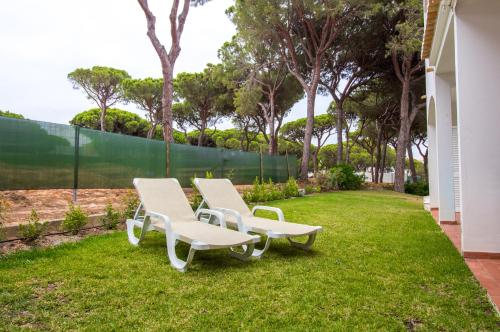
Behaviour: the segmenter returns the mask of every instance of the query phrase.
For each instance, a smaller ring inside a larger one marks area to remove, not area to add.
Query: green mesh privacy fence
[[[137,177],[166,177],[165,143],[161,141],[103,132],[60,124],[0,117],[0,190],[61,188],[127,188],[132,186],[132,178]],[[237,184],[252,183],[256,177],[263,177],[266,181],[270,178],[275,182],[285,182],[289,176],[295,176],[297,171],[297,161],[295,157],[259,155],[258,153],[176,144],[172,144],[170,161],[172,177],[178,178],[183,186],[189,186],[191,177],[196,175],[203,177],[207,171],[213,173],[214,177],[229,177]]]
[[[73,188],[75,152],[74,144],[75,140],[75,129],[69,126],[56,124],[5,118],[0,117],[0,189],[7,189],[63,188]]]

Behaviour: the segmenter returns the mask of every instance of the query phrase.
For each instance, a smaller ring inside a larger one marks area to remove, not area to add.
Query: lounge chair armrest
[[[236,219],[238,227],[238,230],[241,232],[247,233],[247,230],[243,223],[241,215],[238,211],[232,209],[224,208],[220,208],[216,207],[216,208],[211,209],[222,212],[225,215],[233,216]]]
[[[218,219],[220,227],[227,228],[227,225],[226,225],[224,216],[223,212],[211,209],[208,209],[202,208],[197,210],[196,217],[198,219],[198,221],[202,214],[207,214],[211,216],[213,216]]]
[[[278,217],[278,221],[283,222],[285,221],[285,218],[283,213],[281,209],[276,207],[264,206],[263,206],[257,205],[259,206],[254,206],[252,210],[252,214],[255,214],[255,211],[260,210],[264,210],[274,212],[276,213]]]
[[[163,220],[163,221],[165,224],[165,231],[168,233],[170,233],[172,229],[171,228],[171,222],[169,217],[163,214],[152,211],[147,211],[145,215],[147,217],[154,217]]]

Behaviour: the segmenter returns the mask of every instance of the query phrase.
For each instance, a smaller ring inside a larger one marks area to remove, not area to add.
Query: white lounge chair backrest
[[[173,222],[196,221],[194,213],[177,179],[169,178],[148,179],[144,178],[134,178],[134,184],[139,194],[143,206],[146,211],[152,211],[166,215]]]
[[[253,215],[250,210],[239,193],[229,179],[211,179],[197,178],[196,180],[197,186],[209,207],[215,208],[220,207],[236,210],[238,212],[243,216]]]

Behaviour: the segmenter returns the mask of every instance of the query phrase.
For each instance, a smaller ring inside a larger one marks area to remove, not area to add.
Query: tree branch
[[[402,74],[398,59],[397,58],[397,51],[393,49],[392,51],[391,49],[391,57],[393,65],[397,78],[402,82],[404,82],[404,78]]]
[[[163,45],[162,45],[157,37],[155,29],[156,18],[153,14],[149,8],[147,0],[138,0],[139,3],[145,14],[147,22],[147,34],[154,48],[158,55],[163,66],[171,68],[171,63],[169,58]]]

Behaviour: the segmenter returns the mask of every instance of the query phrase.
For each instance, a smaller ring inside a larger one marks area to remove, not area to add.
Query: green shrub
[[[330,180],[329,173],[327,172],[319,172],[316,176],[316,180],[317,184],[321,191],[328,191],[333,190],[332,184]]]
[[[331,168],[329,172],[318,175],[317,179],[322,191],[337,190],[355,190],[360,189],[363,182],[363,176],[357,175],[354,170],[352,166],[345,164],[341,164]]]
[[[405,183],[405,193],[410,194],[421,196],[425,196],[429,195],[429,187],[427,183],[423,181],[417,181],[419,182],[409,183]]]
[[[131,190],[127,192],[127,193],[122,199],[123,211],[122,209],[121,215],[122,219],[131,219],[133,218],[138,207],[140,203],[138,196],[132,191]]]
[[[5,117],[17,119],[24,119],[24,116],[21,114],[14,113],[9,111],[4,111],[0,110],[0,115],[1,117]]]
[[[87,224],[88,218],[87,214],[81,210],[80,206],[75,206],[71,201],[68,206],[68,210],[65,214],[65,218],[62,223],[62,231],[69,232],[74,235],[78,234],[81,228]]]
[[[264,187],[260,182],[257,176],[254,181],[251,189],[247,190],[243,193],[243,198],[247,203],[252,202],[257,202],[261,201],[264,197]]]
[[[318,193],[321,192],[321,187],[318,185],[309,185],[309,184],[305,186],[305,193],[308,194]]]
[[[283,194],[285,198],[296,197],[300,196],[299,195],[299,187],[297,181],[292,177],[290,177],[286,183],[283,189]]]
[[[257,202],[261,197],[262,199],[262,194],[263,188],[259,181],[258,177],[256,177],[254,181],[251,189],[247,190],[243,193],[243,197],[244,201],[248,203],[253,202]]]
[[[274,184],[271,179],[266,183],[260,183],[258,178],[256,177],[252,187],[252,189],[245,191],[243,195],[243,199],[248,203],[253,202],[264,202],[281,199],[285,198],[282,188],[279,186]]]
[[[285,198],[284,193],[282,189],[279,185],[275,185],[272,180],[273,179],[269,179],[267,185],[265,182],[264,185],[264,196],[265,200],[262,201],[270,201],[277,200]]]
[[[101,219],[102,226],[106,229],[116,229],[118,225],[120,222],[120,213],[114,209],[111,203],[108,203],[105,208],[105,214]]]
[[[364,179],[362,176],[356,174],[354,168],[350,165],[345,164],[341,164],[332,168],[330,171],[332,182],[335,183],[339,190],[355,190],[360,189]]]
[[[341,190],[341,183],[345,182],[345,177],[343,172],[341,168],[337,167],[334,167],[330,169],[328,177],[328,181],[330,182],[330,185],[333,190]]]
[[[35,209],[32,209],[30,217],[28,219],[28,224],[19,224],[19,231],[23,238],[25,242],[33,242],[40,238],[46,230],[48,226],[48,222],[40,223],[39,218]]]

